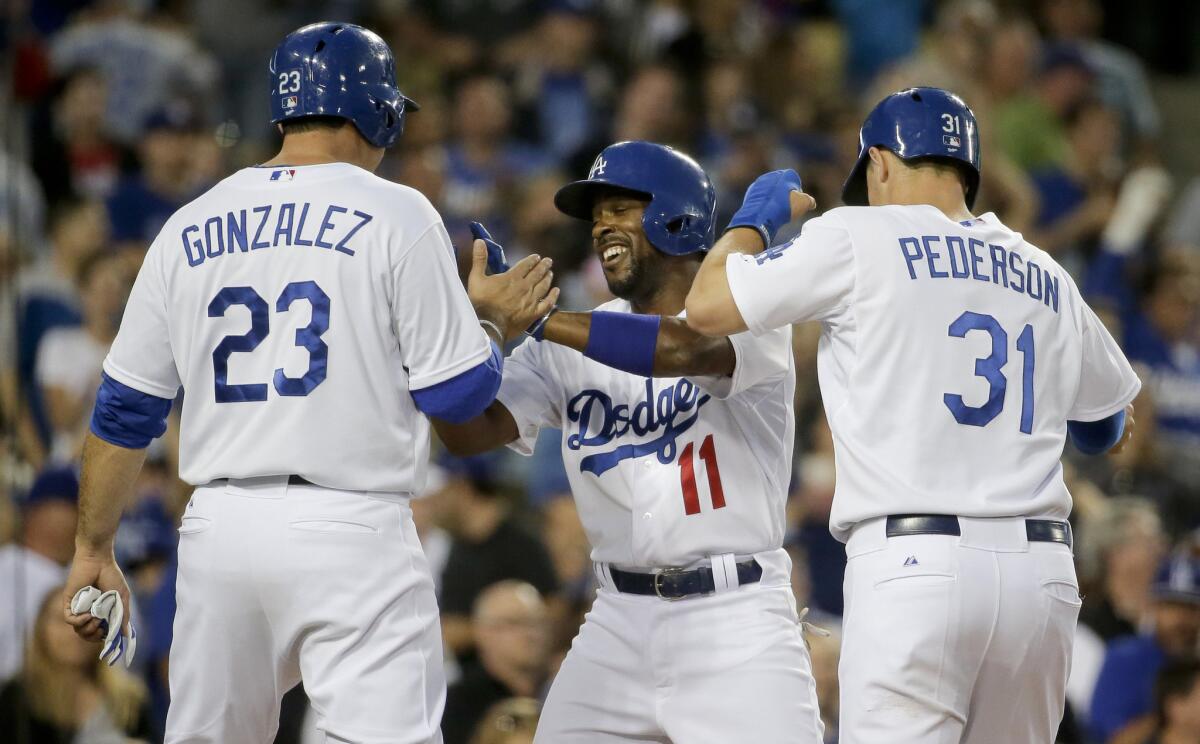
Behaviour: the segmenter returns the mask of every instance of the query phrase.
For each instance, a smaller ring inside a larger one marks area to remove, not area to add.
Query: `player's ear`
[[[883,151],[877,147],[873,146],[868,149],[868,154],[871,162],[868,167],[874,167],[877,180],[881,182],[886,182],[888,175],[888,164],[886,159],[883,155]]]

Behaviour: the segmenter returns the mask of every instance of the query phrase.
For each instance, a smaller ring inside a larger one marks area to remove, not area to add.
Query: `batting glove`
[[[99,658],[111,666],[124,655],[125,668],[130,667],[136,651],[136,632],[130,619],[128,636],[121,633],[125,612],[120,596],[114,589],[104,592],[91,586],[85,586],[78,591],[71,600],[70,610],[74,614],[88,613],[101,620],[101,628],[105,635]]]
[[[737,227],[749,227],[757,230],[764,241],[764,248],[770,247],[778,230],[784,225],[791,221],[790,193],[802,190],[801,178],[793,168],[768,172],[758,177],[746,191],[743,203],[725,229],[728,230]]]
[[[471,222],[469,226],[473,238],[481,240],[486,244],[488,257],[487,262],[488,271],[492,274],[506,273],[510,268],[506,260],[503,248],[493,238],[483,225],[478,222]]]
[[[487,268],[492,275],[507,272],[509,268],[502,246],[495,241],[483,225],[477,221],[469,224],[472,237],[483,241],[487,249]],[[538,341],[543,340],[545,323],[557,310],[557,306],[553,306],[543,317],[536,321],[526,329],[525,333]]]

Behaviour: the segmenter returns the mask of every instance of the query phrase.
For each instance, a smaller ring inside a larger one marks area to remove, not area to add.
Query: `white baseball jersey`
[[[733,377],[647,378],[612,369],[572,349],[547,342],[526,341],[507,358],[498,400],[513,414],[520,437],[509,446],[530,455],[540,427],[562,429],[562,453],[583,526],[593,547],[592,560],[630,567],[683,566],[715,554],[748,555],[782,546],[793,443],[794,370],[789,327],[754,338],[748,333],[730,337],[737,359]],[[627,300],[614,300],[596,309],[631,313]]]
[[[1071,504],[1059,465],[1069,420],[1095,421],[1122,410],[1136,396],[1141,384],[1110,334],[1081,297],[1072,279],[1051,257],[1002,225],[993,213],[959,224],[932,206],[841,207],[807,223],[797,239],[754,256],[736,254],[728,259],[727,275],[733,297],[749,329],[756,334],[803,320],[823,321],[817,368],[826,412],[835,441],[837,481],[830,529],[843,541],[855,523],[886,514],[936,513],[975,517],[1028,516],[1067,517]]]
[[[408,391],[429,387],[486,361],[491,348],[460,282],[449,238],[434,207],[417,191],[379,178],[353,165],[334,163],[299,167],[242,169],[173,215],[149,249],[103,370],[117,381],[151,395],[174,399],[181,383],[185,390],[180,447],[180,476],[192,485],[221,479],[297,473],[316,484],[345,490],[411,492],[421,488],[429,443],[429,424]]]

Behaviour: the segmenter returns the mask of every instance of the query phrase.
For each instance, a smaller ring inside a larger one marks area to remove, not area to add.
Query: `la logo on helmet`
[[[588,177],[590,179],[594,178],[599,175],[603,175],[607,164],[603,157],[599,155],[593,164]]]

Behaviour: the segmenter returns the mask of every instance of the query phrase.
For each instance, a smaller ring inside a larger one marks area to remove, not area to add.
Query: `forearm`
[[[112,551],[114,537],[123,511],[145,458],[146,450],[121,447],[110,443],[89,432],[86,438],[83,451],[76,548],[94,554]]]
[[[748,228],[736,228],[727,231],[717,242],[705,258],[686,299],[687,321],[689,326],[705,336],[725,336],[746,330],[746,326],[732,295],[726,272],[726,263],[729,256],[734,253],[753,254],[761,252],[764,248],[761,235],[755,230]]]
[[[663,316],[658,318],[657,332],[653,341],[654,346],[651,376],[658,377],[732,375],[736,360],[731,343],[725,338],[709,338],[691,329],[683,319]],[[608,366],[635,374],[645,373],[646,369],[635,369],[622,358],[615,358],[596,351],[595,345],[589,343],[591,337],[593,313],[581,312],[558,312],[550,318],[545,327],[544,339],[576,350]],[[645,326],[637,321],[645,316],[627,315],[630,325],[622,340],[634,344],[644,343],[643,339],[637,338]],[[621,334],[620,325],[612,329]],[[626,318],[616,317],[618,324]]]
[[[451,453],[458,456],[476,455],[508,444],[518,437],[516,422],[506,407],[498,401],[493,401],[483,413],[463,423],[454,423],[441,419],[431,419],[440,440]]]

